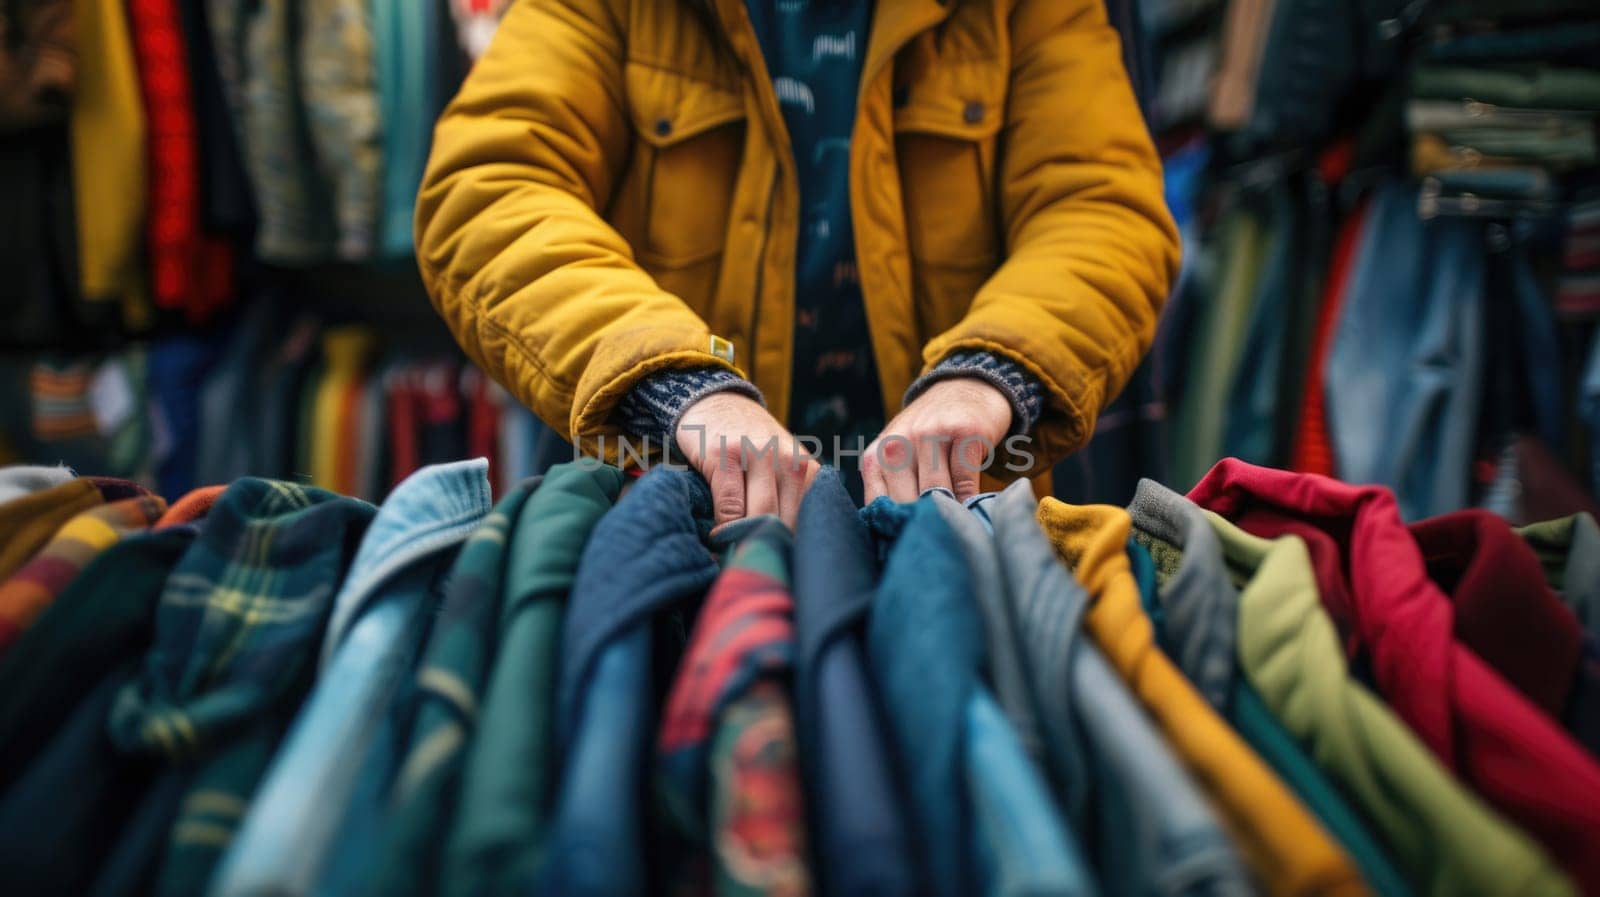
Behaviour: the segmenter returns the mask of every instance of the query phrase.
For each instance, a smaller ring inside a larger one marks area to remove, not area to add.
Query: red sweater
[[[1368,657],[1378,687],[1395,711],[1457,776],[1542,844],[1587,894],[1600,894],[1600,766],[1555,722],[1456,639],[1456,612],[1449,597],[1430,579],[1420,548],[1402,521],[1392,492],[1377,486],[1351,486],[1321,476],[1266,469],[1225,458],[1191,491],[1189,498],[1261,537],[1300,536],[1311,551],[1323,604],[1353,648]]]

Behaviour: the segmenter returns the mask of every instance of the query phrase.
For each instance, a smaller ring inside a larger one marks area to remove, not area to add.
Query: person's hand
[[[985,380],[963,377],[935,382],[897,415],[860,458],[867,502],[885,494],[897,502],[913,501],[925,489],[942,486],[963,500],[979,493],[979,476],[985,462],[1008,433],[1013,413],[1006,395]]]
[[[675,438],[680,451],[711,486],[716,524],[767,513],[778,515],[792,529],[796,523],[800,502],[820,467],[788,431],[758,402],[737,392],[712,393],[691,405],[681,418]]]

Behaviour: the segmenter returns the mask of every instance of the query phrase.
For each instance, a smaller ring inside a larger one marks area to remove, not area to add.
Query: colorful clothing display
[[[18,532],[62,513],[54,489],[100,499],[27,554],[0,599],[38,608],[0,660],[0,856],[16,893],[409,893],[688,894],[1187,894],[1574,895],[1585,888],[1588,798],[1596,655],[1582,625],[1591,587],[1588,518],[1564,518],[1522,531],[1478,511],[1402,525],[1391,492],[1227,461],[1186,498],[1146,481],[1129,511],[1036,499],[1027,481],[959,503],[943,490],[858,509],[830,467],[805,498],[796,533],[771,516],[711,527],[710,489],[689,470],[656,468],[636,478],[591,460],[552,465],[492,505],[488,460],[425,466],[376,507],[317,488],[249,477],[183,498],[178,519],[162,527],[164,501],[127,480],[0,468],[0,480],[43,487],[0,507]]]
[[[1452,601],[1428,579],[1425,558],[1401,522],[1394,494],[1380,488],[1350,486],[1326,478],[1275,471],[1224,460],[1189,494],[1190,499],[1260,537],[1300,536],[1309,548],[1322,602],[1344,636],[1349,654],[1365,658],[1380,691],[1441,762],[1545,847],[1583,890],[1597,886],[1600,857],[1586,847],[1600,836],[1600,767],[1576,742],[1456,638]]]

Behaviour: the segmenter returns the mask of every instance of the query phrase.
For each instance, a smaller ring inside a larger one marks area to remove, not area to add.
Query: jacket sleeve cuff
[[[765,404],[760,391],[749,381],[724,368],[694,368],[662,371],[643,377],[617,404],[618,424],[625,430],[637,436],[660,440],[663,446],[674,446],[676,431],[684,413],[699,400],[715,393],[728,391],[737,392]]]
[[[1044,395],[1044,386],[1020,364],[1002,355],[980,350],[963,350],[951,353],[911,384],[903,397],[903,405],[908,405],[931,385],[942,380],[964,377],[981,379],[1001,391],[1008,399],[1013,410],[1011,434],[1023,434],[1032,430],[1041,415]]]

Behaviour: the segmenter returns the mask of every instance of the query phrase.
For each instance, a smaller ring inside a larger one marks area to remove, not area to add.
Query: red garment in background
[[[146,235],[152,297],[157,307],[183,311],[190,321],[205,320],[232,298],[233,287],[232,252],[228,243],[202,233],[198,132],[188,65],[176,0],[128,0],[127,11],[146,118],[148,193]]]
[[[397,485],[421,466],[417,415],[416,410],[417,399],[412,384],[413,372],[409,369],[394,370],[388,389],[388,396],[391,460],[391,488]]]
[[[490,379],[480,371],[473,370],[469,379],[469,414],[467,436],[469,457],[483,457],[489,460],[489,474],[491,483],[499,484],[500,460],[498,456],[501,409],[492,396]]]
[[[1347,485],[1325,477],[1262,468],[1225,458],[1190,492],[1190,499],[1260,537],[1300,536],[1310,550],[1323,604],[1337,625],[1368,658],[1379,689],[1396,712],[1451,771],[1544,846],[1586,894],[1600,894],[1600,767],[1572,738],[1455,637],[1455,610],[1449,598],[1430,580],[1419,548],[1401,519],[1393,493],[1380,487]]]
[[[1291,469],[1331,476],[1336,475],[1335,459],[1326,416],[1325,393],[1325,370],[1342,309],[1343,299],[1357,245],[1367,217],[1367,201],[1362,200],[1342,225],[1336,241],[1328,280],[1320,304],[1300,409],[1300,416],[1291,452]]]
[[[1582,651],[1582,628],[1575,614],[1549,589],[1537,554],[1504,520],[1491,512],[1473,509],[1442,515],[1409,526],[1421,550],[1429,577],[1453,599],[1456,637],[1552,717],[1561,720],[1577,675]]]

